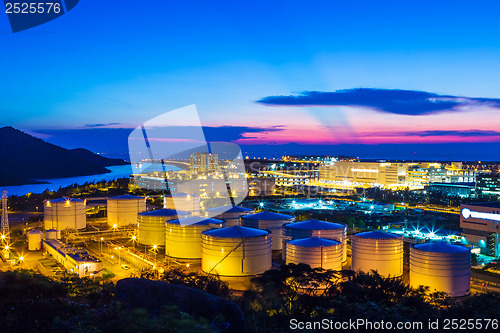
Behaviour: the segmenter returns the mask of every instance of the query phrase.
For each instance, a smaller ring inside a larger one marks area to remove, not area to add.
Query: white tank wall
[[[268,220],[247,219],[243,215],[241,218],[241,224],[243,227],[247,227],[270,231],[272,236],[272,250],[282,250],[282,227],[284,224],[292,222],[293,219]]]
[[[362,271],[367,273],[373,270],[377,271],[381,276],[387,277],[389,276],[396,277],[403,275],[403,241],[400,237],[392,239],[377,239],[360,237],[353,235],[351,240],[352,262],[352,270],[357,271]]]
[[[60,230],[50,229],[45,231],[45,238],[46,240],[61,239],[61,232]]]
[[[143,245],[150,246],[156,245],[160,247],[165,247],[165,222],[170,220],[177,219],[177,216],[158,216],[138,215],[138,243]]]
[[[271,268],[272,264],[271,235],[245,238],[217,238],[202,234],[202,270],[207,273],[217,274],[223,276],[245,276],[263,273]]]
[[[33,230],[33,231],[28,232],[27,236],[28,244],[28,250],[33,251],[40,250],[42,247],[42,237],[43,233],[42,232],[37,230]]]
[[[334,229],[317,230],[305,229],[290,228],[289,225],[283,225],[282,230],[283,239],[282,244],[283,254],[282,256],[285,261],[286,259],[286,242],[290,240],[300,239],[313,237],[336,240],[342,242],[342,253],[343,251],[342,260],[344,263],[347,259],[347,246],[346,227],[342,228]]]
[[[174,195],[173,197],[169,196],[165,196],[164,203],[164,208],[183,211],[190,212],[194,216],[200,216],[200,197],[195,195],[176,196]]]
[[[86,203],[83,201],[67,201],[65,200],[60,202],[55,202],[47,201],[44,205],[44,229],[56,229],[60,230],[71,229],[82,229],[86,228]]]
[[[439,291],[448,293],[452,297],[464,296],[470,293],[470,277],[471,273],[470,252],[450,253],[440,253],[423,251],[411,246],[410,251],[410,285],[417,289],[420,285],[429,286],[429,291],[434,292]]]
[[[342,269],[343,248],[341,242],[336,242],[337,245],[312,247],[304,247],[288,243],[286,247],[286,264],[294,263],[295,264],[301,264],[299,263],[307,264],[313,268],[318,268],[329,269],[338,271]]]
[[[202,259],[201,240],[202,231],[213,229],[213,225],[194,225],[182,226],[178,224],[169,224],[167,221],[165,231],[166,238],[165,241],[165,252],[169,257],[188,259]]]
[[[107,217],[108,225],[111,226],[115,225],[120,226],[125,226],[137,223],[137,214],[146,211],[146,198],[115,199],[111,198],[107,200]]]

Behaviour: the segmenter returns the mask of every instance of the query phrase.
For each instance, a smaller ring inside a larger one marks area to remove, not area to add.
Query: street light
[[[136,235],[134,235],[131,237],[133,243],[134,251],[135,249],[135,242],[137,238]]]
[[[19,258],[20,262],[20,268],[22,271],[22,264],[24,260],[24,257],[22,256]]]
[[[158,246],[156,244],[154,245],[153,246],[153,251],[155,255],[154,259],[155,259],[156,262],[156,258],[157,250]]]

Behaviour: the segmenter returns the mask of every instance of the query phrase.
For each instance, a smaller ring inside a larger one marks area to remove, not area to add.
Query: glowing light
[[[7,244],[5,247],[5,250],[9,250],[9,246]]]
[[[6,238],[6,237],[3,233],[0,237],[2,240]]]
[[[262,202],[258,205],[261,207],[265,206],[264,205],[264,203]]]
[[[190,266],[189,262],[187,265],[186,263],[186,267],[189,268]]]
[[[118,227],[117,224],[113,224],[112,228],[113,227],[115,229]]]
[[[18,260],[23,261],[24,259],[24,257],[22,256],[18,258],[20,259]]]
[[[154,246],[153,244],[153,249],[155,249],[156,250],[158,246],[155,244]]]
[[[136,241],[134,240],[136,240],[136,236],[134,235],[132,236],[132,240]]]

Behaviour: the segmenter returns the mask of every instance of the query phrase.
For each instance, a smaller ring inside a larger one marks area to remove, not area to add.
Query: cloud
[[[295,95],[268,96],[257,101],[257,103],[274,106],[355,106],[373,108],[381,112],[385,112],[395,114],[416,116],[433,114],[442,112],[457,111],[460,107],[469,106],[487,106],[500,108],[500,99],[490,98],[478,98],[447,95],[443,95],[422,91],[410,90],[388,89],[359,88],[353,89],[338,90],[333,92],[305,91]]]
[[[428,136],[449,136],[470,137],[481,137],[500,136],[500,131],[482,130],[426,130],[428,131],[406,132],[405,131],[404,135],[409,136],[430,137]]]

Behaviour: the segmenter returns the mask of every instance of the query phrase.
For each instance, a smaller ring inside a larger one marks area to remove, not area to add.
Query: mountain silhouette
[[[110,172],[106,166],[127,164],[124,160],[111,159],[95,154],[83,148],[73,149],[67,149],[51,144],[12,127],[2,127],[0,130],[0,186],[19,185],[37,183],[41,179],[72,177],[106,173]]]

